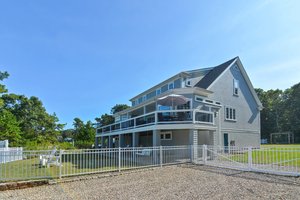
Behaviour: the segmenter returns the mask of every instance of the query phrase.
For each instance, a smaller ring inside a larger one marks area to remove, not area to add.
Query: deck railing
[[[105,126],[97,128],[97,134],[101,134],[114,132],[119,131],[153,125],[156,124],[168,124],[199,123],[209,125],[214,125],[214,113],[212,112],[196,109],[186,109],[182,110],[163,110],[151,112],[140,116],[134,117],[124,121],[118,122]]]

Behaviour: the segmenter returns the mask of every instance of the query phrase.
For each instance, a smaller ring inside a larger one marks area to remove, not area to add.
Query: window
[[[203,102],[203,98],[202,98],[199,96],[195,96],[195,101],[202,102]]]
[[[163,93],[167,91],[168,89],[168,84],[167,84],[161,87],[161,93]]]
[[[234,87],[233,88],[233,95],[238,96],[239,94],[239,81],[234,79],[233,82]]]
[[[169,90],[174,89],[174,83],[173,82],[168,84],[168,88]]]
[[[156,96],[156,91],[155,90],[151,92],[146,95],[146,98],[147,100],[152,98]]]
[[[138,100],[138,104],[142,103],[143,99],[141,96]]]
[[[186,80],[186,86],[191,87],[191,80]]]
[[[166,131],[168,132],[161,132],[160,137],[161,140],[172,140],[172,132],[170,131]]]
[[[236,121],[236,109],[229,107],[225,107],[225,119],[228,120]]]
[[[157,96],[161,94],[161,89],[157,89],[156,92],[156,94]]]

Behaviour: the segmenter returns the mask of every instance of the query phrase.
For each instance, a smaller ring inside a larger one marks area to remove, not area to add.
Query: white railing
[[[284,148],[280,147],[262,148],[242,147],[238,147],[230,146],[232,147],[214,146],[206,146],[206,152],[207,156],[199,162],[209,165],[220,167],[242,170],[275,174],[283,175],[287,175],[300,176],[300,147],[288,147]]]
[[[21,155],[5,154],[4,156],[10,157],[15,156],[21,156],[22,160],[13,161],[0,164],[0,182],[7,181],[17,180],[62,178],[63,177],[94,173],[119,171],[150,167],[161,167],[165,165],[184,163],[202,164],[226,168],[249,171],[270,173],[274,174],[285,175],[300,176],[300,148],[265,148],[257,149],[249,147],[233,147],[209,146],[205,145],[193,146],[169,146],[147,147],[116,148],[102,149],[61,150],[41,151],[23,151]]]
[[[97,129],[97,134],[109,133],[113,132],[120,131],[137,128],[145,126],[148,126],[156,124],[172,124],[195,123],[199,123],[209,125],[214,125],[214,113],[212,112],[196,109],[184,109],[180,110],[161,110],[152,112],[122,121],[98,128]]]

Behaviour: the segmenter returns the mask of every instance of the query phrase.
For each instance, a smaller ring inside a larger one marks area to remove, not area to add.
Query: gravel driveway
[[[179,166],[171,166],[160,168],[141,170],[134,172],[125,172],[119,175],[109,177],[89,176],[84,177],[88,180],[68,182],[25,189],[15,190],[0,192],[0,199],[96,199],[156,199],[230,199],[300,199],[300,178],[277,176],[220,169],[205,166],[185,165]]]

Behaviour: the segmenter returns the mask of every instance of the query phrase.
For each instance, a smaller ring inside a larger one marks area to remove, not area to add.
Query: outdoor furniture
[[[136,155],[145,156],[150,156],[151,154],[151,149],[142,149],[142,150],[136,153]]]
[[[56,146],[51,152],[49,155],[40,155],[39,158],[39,163],[41,167],[50,167],[50,165],[60,166],[61,165],[60,160],[60,156],[56,156],[57,151]]]

